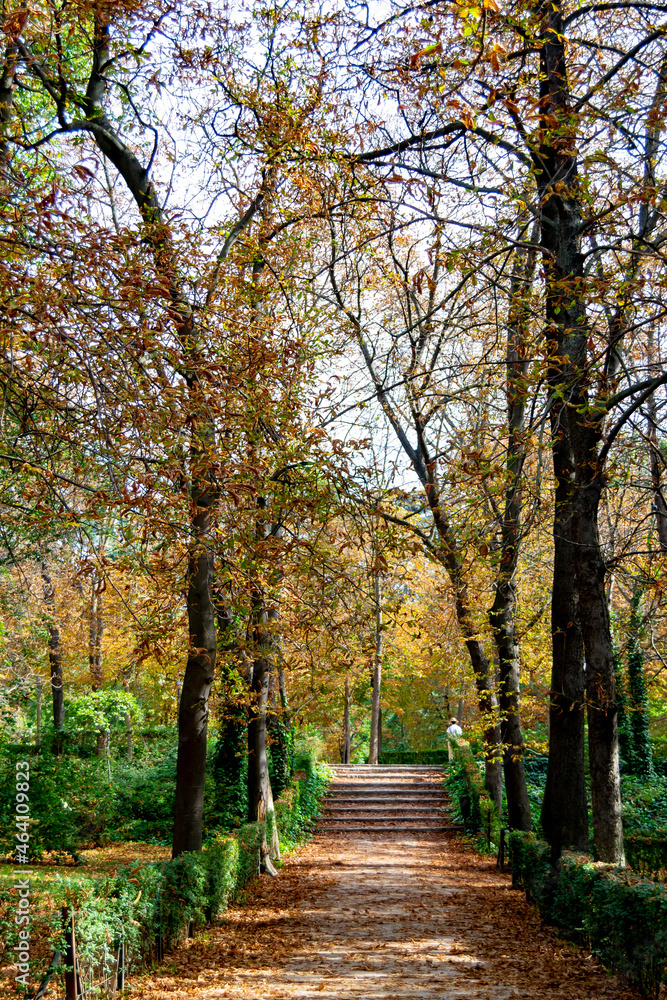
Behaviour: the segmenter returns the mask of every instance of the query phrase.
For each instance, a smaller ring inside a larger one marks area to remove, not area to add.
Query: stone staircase
[[[318,823],[318,832],[343,835],[358,834],[426,834],[447,832],[461,829],[450,820],[450,803],[442,784],[443,772],[440,766],[401,766],[337,765],[332,767],[335,777],[329,785],[323,804],[323,813]]]

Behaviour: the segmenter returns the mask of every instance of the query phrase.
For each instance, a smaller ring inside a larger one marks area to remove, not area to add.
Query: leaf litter
[[[411,839],[373,835],[355,840],[321,834],[287,860],[276,878],[261,876],[249,886],[244,904],[229,910],[222,922],[176,949],[158,970],[133,979],[129,989],[132,1000],[197,997],[202,1000],[329,997],[343,1000],[544,1000],[545,996],[554,1000],[636,1000],[640,995],[609,974],[584,950],[565,942],[546,927],[520,891],[512,890],[510,876],[496,871],[493,859],[478,855],[452,836],[432,835]]]

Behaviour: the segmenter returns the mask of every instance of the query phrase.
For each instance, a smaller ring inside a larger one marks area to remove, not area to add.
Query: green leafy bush
[[[660,831],[664,832],[667,828],[667,780],[663,777],[654,777],[648,781],[630,776],[623,776],[622,781],[623,805],[623,822],[624,830],[645,834],[650,834],[654,831]]]
[[[101,841],[106,831],[114,826],[116,811],[113,787],[109,783],[106,761],[94,758],[84,761],[74,756],[54,756],[47,746],[36,752],[35,748],[3,742],[0,746],[0,852],[7,853],[14,849],[15,785],[16,761],[27,760],[30,766],[29,815],[30,831],[30,858],[39,857],[43,851],[54,851],[77,858],[83,846]]]
[[[510,861],[514,884],[525,890],[528,898],[536,903],[544,920],[556,926],[594,952],[607,967],[618,972],[647,996],[657,998],[667,971],[667,888],[622,869],[592,861],[583,855],[563,853],[557,870],[550,864],[550,848],[534,835],[514,831],[509,834]]]
[[[177,747],[173,745],[151,762],[138,765],[123,762],[114,768],[116,823],[117,838],[121,839],[136,840],[158,843],[167,843],[172,833],[175,791]]]

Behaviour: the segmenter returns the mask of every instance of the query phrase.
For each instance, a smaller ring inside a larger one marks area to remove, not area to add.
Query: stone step
[[[438,787],[430,788],[418,788],[414,789],[409,786],[403,786],[391,788],[364,787],[329,785],[327,791],[328,795],[360,797],[380,797],[387,798],[393,796],[414,799],[433,798],[442,797],[447,794],[444,789]]]
[[[384,765],[334,764],[328,766],[335,771],[340,771],[364,773],[393,772],[397,772],[401,773],[414,771],[419,772],[436,772],[444,770],[442,765]]]
[[[359,823],[343,827],[327,826],[318,826],[319,832],[337,835],[347,835],[351,833],[403,833],[407,832],[420,834],[431,833],[440,833],[447,832],[452,833],[460,831],[461,827],[454,824],[435,824],[427,826],[406,822],[382,826],[375,824]]]
[[[432,794],[443,791],[443,785],[434,782],[410,783],[387,782],[383,783],[367,781],[369,782],[329,782],[329,789],[357,791],[362,792],[371,791],[378,791],[386,793],[398,792],[402,791],[417,794]]]
[[[374,796],[370,797],[361,796],[357,797],[328,796],[323,799],[327,803],[357,808],[365,806],[378,806],[388,808],[396,807],[421,809],[434,808],[448,804],[451,800],[444,796],[438,797],[423,797],[412,799],[403,797],[398,798]]]
[[[444,786],[440,783],[433,782],[413,783],[407,783],[387,782],[383,783],[373,782],[359,782],[355,783],[345,782],[330,782],[329,789],[344,791],[348,790],[356,794],[376,791],[387,794],[392,793],[423,794],[436,794],[444,792]]]
[[[406,813],[412,816],[429,816],[434,813],[443,813],[448,806],[444,804],[435,806],[407,806],[361,805],[355,806],[341,805],[337,802],[327,802],[324,807],[327,813],[337,812],[344,816],[352,816],[363,811],[373,816],[383,813]]]
[[[364,814],[354,817],[343,816],[342,817],[323,814],[320,818],[318,822],[329,825],[333,825],[344,826],[345,824],[361,822],[376,825],[385,825],[395,823],[404,823],[409,820],[415,825],[442,825],[443,821],[450,817],[440,816],[417,816],[413,817],[384,815]]]

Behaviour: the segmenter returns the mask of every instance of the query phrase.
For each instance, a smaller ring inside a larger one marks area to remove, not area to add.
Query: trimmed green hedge
[[[215,834],[200,853],[186,853],[171,861],[134,865],[109,878],[89,875],[51,879],[41,899],[36,893],[30,900],[34,916],[32,935],[46,938],[50,946],[49,956],[31,961],[31,980],[38,983],[52,952],[65,949],[59,908],[66,906],[74,911],[78,953],[84,982],[92,983],[110,974],[114,966],[114,947],[122,930],[125,949],[125,966],[127,974],[157,957],[162,947],[173,947],[191,922],[198,929],[217,919],[259,871],[261,843],[271,832],[258,823],[245,825],[233,834]],[[304,839],[313,827],[322,794],[327,783],[327,773],[310,762],[305,762],[306,776],[290,786],[277,801],[269,824],[277,822],[282,846],[289,847]],[[17,941],[14,919],[17,898],[10,886],[0,887],[0,962],[5,965],[15,953]]]
[[[430,750],[428,751],[383,751],[379,758],[380,765],[444,765],[447,760],[447,750]]]
[[[619,973],[648,997],[658,998],[661,982],[667,982],[667,887],[639,877],[626,870],[606,864],[593,862],[586,856],[564,852],[557,872],[550,863],[550,848],[534,835],[514,831],[509,834],[510,861],[514,885],[524,889],[529,900],[536,903],[544,920],[564,931],[570,937],[583,944],[597,955],[606,967]]]

